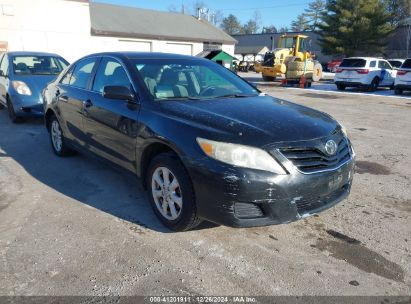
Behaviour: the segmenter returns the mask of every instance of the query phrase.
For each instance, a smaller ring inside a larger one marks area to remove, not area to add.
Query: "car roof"
[[[7,52],[6,54],[14,56],[53,56],[62,57],[59,55],[54,53],[40,52],[22,51],[10,51],[12,52]]]
[[[372,60],[387,60],[383,58],[373,57],[348,57],[343,59],[357,59]]]
[[[124,52],[108,52],[96,53],[88,55],[82,58],[100,56],[110,56],[122,58],[133,59],[176,59],[199,60],[204,60],[204,59],[197,57],[185,55],[175,54],[170,53],[150,52],[135,52],[128,51]]]

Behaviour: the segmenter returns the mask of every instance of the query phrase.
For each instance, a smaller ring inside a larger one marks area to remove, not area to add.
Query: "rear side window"
[[[376,61],[374,60],[375,61],[371,61],[369,65],[370,68],[372,68],[376,67]]]
[[[378,67],[382,69],[392,69],[391,65],[387,62],[386,61],[382,61],[380,60],[378,64]]]
[[[407,59],[402,65],[401,68],[411,69],[411,59]]]
[[[364,59],[359,59],[347,58],[349,59],[344,59],[340,65],[340,67],[353,67],[358,68],[365,67],[366,65],[366,60]]]
[[[87,58],[82,60],[77,63],[71,76],[69,84],[76,87],[86,89],[88,88],[88,84],[94,67],[96,63],[97,58]]]

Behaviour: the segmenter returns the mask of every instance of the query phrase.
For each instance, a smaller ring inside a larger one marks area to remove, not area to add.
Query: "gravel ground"
[[[17,125],[10,124],[4,109],[0,114],[0,295],[229,295],[411,295],[411,135],[411,103],[404,99],[281,88],[275,85],[262,88],[273,96],[303,104],[327,112],[336,118],[347,128],[357,154],[357,170],[351,195],[347,200],[321,214],[291,224],[247,229],[234,229],[205,223],[194,232],[172,233],[161,226],[150,209],[145,193],[137,180],[81,155],[63,159],[56,157],[52,152],[46,131],[41,121],[31,121]]]

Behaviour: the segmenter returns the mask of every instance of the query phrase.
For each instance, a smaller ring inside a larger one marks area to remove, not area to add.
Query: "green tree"
[[[326,54],[351,56],[358,55],[374,55],[381,54],[385,47],[386,39],[393,31],[393,27],[390,23],[391,16],[388,9],[386,0],[328,0],[326,7],[326,11],[322,16],[322,20],[323,24],[318,25],[321,31],[319,41],[323,51]]]
[[[221,26],[222,30],[231,35],[233,34],[237,34],[241,33],[243,29],[237,17],[232,14],[231,14],[222,20]]]
[[[409,0],[386,0],[387,2],[388,11],[390,12],[391,16],[391,18],[390,23],[395,26],[403,25],[407,23],[407,18],[410,18],[411,14],[411,1]]]
[[[278,31],[276,27],[277,26],[271,25],[265,27],[263,27],[262,32],[263,33],[277,33]]]
[[[307,20],[307,24],[308,24],[310,29],[314,31],[319,29],[318,28],[318,27],[321,22],[321,17],[324,12],[325,12],[326,8],[326,2],[323,0],[316,0],[314,1],[309,3],[307,9],[305,9],[304,15]]]
[[[309,29],[309,27],[308,22],[306,18],[303,14],[299,14],[301,15],[298,15],[296,20],[295,20],[291,23],[291,27],[292,31],[299,32],[305,31]]]
[[[257,31],[257,22],[256,24],[255,20],[250,19],[242,28],[242,32],[245,34],[255,34]]]

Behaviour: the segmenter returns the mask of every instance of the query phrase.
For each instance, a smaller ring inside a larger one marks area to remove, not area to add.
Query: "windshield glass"
[[[245,97],[257,95],[259,92],[249,84],[225,68],[217,64],[211,62],[199,60],[171,59],[145,59],[143,60],[134,60],[133,64],[137,69],[142,77],[148,90],[155,100],[174,99],[197,99],[227,97]]]
[[[296,38],[294,37],[282,37],[281,39],[280,37],[279,48],[294,48],[296,44]]]
[[[401,68],[411,69],[411,59],[407,59],[402,65]]]
[[[364,59],[344,59],[340,65],[339,67],[365,67],[366,63],[366,60]]]
[[[400,67],[402,63],[401,61],[397,60],[389,60],[388,62],[390,63],[392,67],[396,68],[400,68]]]
[[[60,73],[64,69],[68,66],[68,63],[59,57],[47,56],[14,56],[12,61],[13,63],[13,70],[16,75],[56,75]]]

